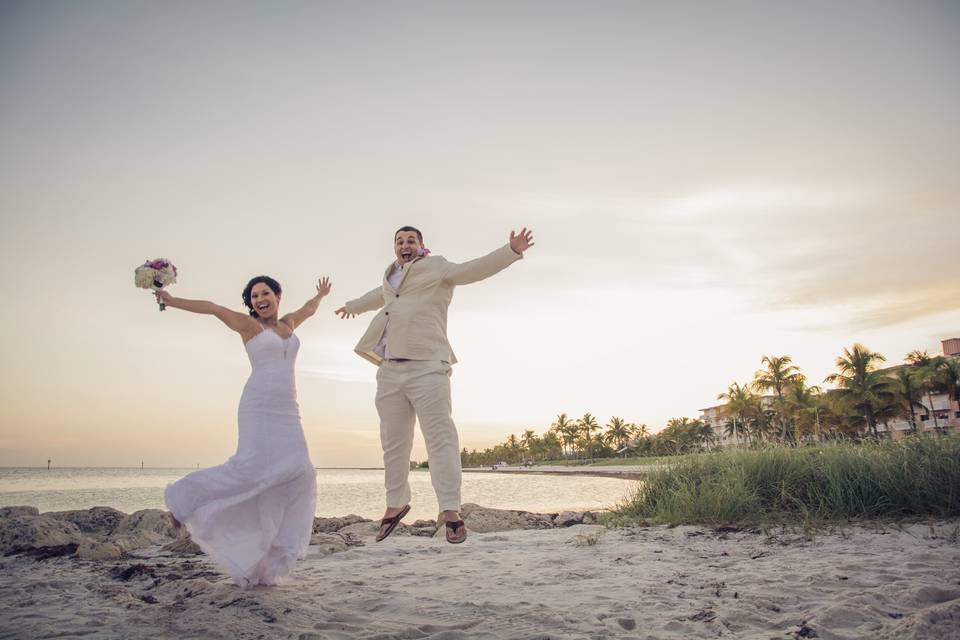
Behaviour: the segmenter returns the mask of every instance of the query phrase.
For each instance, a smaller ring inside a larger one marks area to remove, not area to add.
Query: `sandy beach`
[[[610,529],[594,524],[569,524],[591,514],[533,514],[464,506],[465,519],[472,531],[465,545],[453,546],[434,536],[429,522],[413,523],[379,545],[372,540],[376,524],[355,518],[316,520],[313,546],[283,586],[241,589],[164,526],[163,513],[74,512],[60,519],[76,522],[87,537],[79,545],[42,546],[56,539],[50,514],[0,517],[0,539],[8,554],[0,560],[0,638],[100,637],[135,638],[457,639],[462,638],[960,638],[960,521],[845,527],[808,536],[801,531],[658,526]],[[34,531],[32,550],[25,530]]]

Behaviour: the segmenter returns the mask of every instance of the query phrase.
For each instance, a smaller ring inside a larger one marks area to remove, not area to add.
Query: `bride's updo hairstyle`
[[[252,288],[259,283],[264,283],[272,290],[275,295],[279,296],[282,292],[280,284],[274,279],[268,276],[262,275],[253,278],[248,282],[243,291],[242,296],[244,304],[249,309],[249,315],[255,318],[259,317],[252,305],[251,296]]]

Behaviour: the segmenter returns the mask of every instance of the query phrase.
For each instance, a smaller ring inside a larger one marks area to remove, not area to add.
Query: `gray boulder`
[[[415,536],[430,537],[434,535],[436,531],[436,521],[432,520],[418,520],[408,527],[410,535]]]
[[[7,518],[0,518],[0,554],[6,555],[55,547],[64,547],[68,545],[78,545],[83,539],[83,535],[77,526],[72,523],[38,515],[23,515]]]
[[[178,530],[173,526],[168,512],[157,509],[147,509],[132,513],[120,521],[108,538],[109,541],[117,544],[126,552],[154,545],[166,544],[180,535]]]
[[[179,537],[179,532],[173,525],[168,512],[157,509],[145,509],[133,513],[120,520],[113,532],[117,535],[140,534],[154,534],[162,538],[174,538]]]
[[[316,533],[311,536],[310,543],[311,547],[315,547],[314,552],[320,555],[324,556],[339,552],[346,551],[350,546],[343,537],[335,533]]]
[[[184,535],[176,540],[163,546],[161,550],[170,552],[179,555],[202,555],[203,551],[197,544],[193,542],[189,535]]]
[[[583,513],[582,524],[599,524],[602,516],[604,512],[596,511],[588,511]]]
[[[365,522],[371,522],[371,520],[353,514],[342,517],[331,517],[327,518],[315,517],[313,524],[312,533],[332,533],[354,524]]]
[[[7,507],[0,507],[0,518],[5,518],[26,515],[35,516],[40,514],[36,507],[28,506],[9,506]]]
[[[371,521],[363,521],[352,524],[342,528],[336,533],[349,535],[361,538],[368,537],[372,537],[376,536],[379,530],[379,522]],[[399,525],[392,535],[395,535],[400,532],[404,525]]]
[[[106,536],[113,532],[122,520],[126,518],[127,514],[109,507],[94,507],[89,509],[53,512],[44,512],[44,516],[70,522],[76,525],[83,533]]]
[[[100,541],[89,538],[85,538],[80,543],[76,551],[76,557],[82,560],[98,561],[119,559],[123,556],[124,552],[121,546],[113,542]]]
[[[460,512],[468,530],[473,532],[482,533],[522,529],[543,529],[552,528],[554,514],[541,514],[524,511],[496,509],[484,507],[475,504],[470,503],[462,505]]]
[[[584,519],[584,512],[563,511],[554,520],[554,525],[560,527],[568,527],[577,524],[583,523]]]

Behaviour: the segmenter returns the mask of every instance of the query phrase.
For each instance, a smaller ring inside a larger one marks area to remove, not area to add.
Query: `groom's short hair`
[[[422,234],[417,228],[410,226],[403,226],[395,232],[394,238],[396,239],[397,234],[401,232],[408,231],[412,231],[416,233],[419,242],[422,244],[423,241]]]

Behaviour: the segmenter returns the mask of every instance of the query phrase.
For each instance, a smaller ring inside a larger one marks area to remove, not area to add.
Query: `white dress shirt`
[[[391,359],[389,351],[387,336],[389,323],[389,320],[386,325],[380,339],[374,350],[376,354],[387,360]],[[387,278],[389,284],[395,291],[398,287],[402,278],[404,265],[395,261],[393,269]]]

